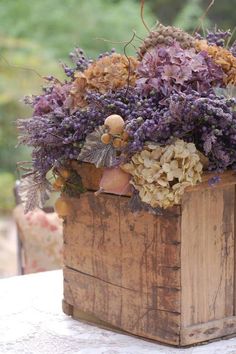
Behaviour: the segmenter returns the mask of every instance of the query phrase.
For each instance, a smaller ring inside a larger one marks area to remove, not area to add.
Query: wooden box
[[[236,334],[235,261],[235,190],[236,178],[233,172],[227,172],[221,177],[221,181],[214,187],[208,186],[208,176],[204,176],[202,183],[186,192],[181,205],[174,207],[169,216],[156,216],[143,212],[135,215],[129,211],[129,197],[104,194],[97,197],[91,192],[84,193],[80,199],[67,199],[72,205],[74,212],[65,219],[64,226],[64,299],[63,304],[64,312],[70,315],[146,338],[177,346],[184,346]],[[97,182],[94,174],[89,174],[89,185],[93,181]],[[93,183],[92,189],[96,187]]]

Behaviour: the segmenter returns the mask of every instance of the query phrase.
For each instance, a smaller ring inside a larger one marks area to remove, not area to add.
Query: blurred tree
[[[164,25],[168,25],[172,24],[175,18],[177,13],[183,8],[183,0],[146,0],[145,3],[145,8],[150,7],[156,18],[157,17]],[[137,0],[138,3],[141,0]]]
[[[17,161],[29,159],[29,150],[21,148],[15,149],[17,142],[17,134],[15,126],[15,122],[18,117],[26,117],[30,115],[30,111],[19,101],[26,95],[39,92],[40,86],[44,84],[40,76],[52,74],[61,77],[63,76],[60,70],[59,59],[66,60],[70,51],[76,46],[81,46],[89,56],[95,57],[101,52],[107,51],[114,47],[119,51],[123,51],[124,44],[114,44],[109,41],[127,41],[131,38],[133,28],[141,36],[145,35],[146,31],[140,19],[140,6],[135,0],[46,0],[40,1],[18,0],[0,0],[0,129],[0,182],[12,187],[12,178],[9,173],[5,174],[5,170],[16,174],[15,167]],[[7,188],[4,198],[0,195],[0,210],[6,207],[6,203],[2,201],[10,198],[11,188]],[[152,25],[155,17],[147,9],[146,14],[147,21]],[[130,54],[136,51],[131,45],[128,50]],[[103,36],[107,41],[95,39]],[[4,178],[1,179],[1,173],[4,173]],[[139,40],[134,43],[138,46]],[[1,200],[5,206],[1,206]]]
[[[222,28],[226,30],[229,29],[233,29],[236,25],[236,10],[235,12],[236,4],[236,0],[223,0],[225,1],[216,0],[214,5],[211,9],[209,13],[209,18],[210,18],[213,25],[217,25],[218,28]],[[203,0],[203,2],[206,6],[207,1]]]
[[[104,37],[112,41],[126,41],[130,39],[134,28],[142,36],[146,31],[140,19],[139,12],[139,5],[133,0],[114,1],[102,0],[79,1],[75,0],[46,0],[42,1],[14,0],[8,1],[0,0],[0,73],[1,77],[0,86],[0,169],[12,170],[17,156],[17,150],[12,155],[12,150],[16,143],[16,130],[11,122],[21,115],[30,114],[19,101],[25,95],[38,92],[43,82],[39,76],[51,74],[62,76],[62,70],[59,74],[59,59],[66,59],[70,50],[78,44],[86,50],[90,56],[97,56],[99,52],[108,50],[115,46],[122,51],[124,44],[117,45],[101,40],[96,40],[95,37]],[[147,15],[150,22],[154,21],[149,12]],[[134,52],[132,45],[130,50]]]
[[[189,0],[185,1],[181,0],[146,0],[146,6],[151,8],[153,12],[160,20],[163,24],[170,25],[176,22],[180,27],[185,26],[185,30],[190,30],[194,27],[191,23],[189,19],[194,13],[194,8],[197,12],[197,14],[193,19],[196,25],[197,15],[202,16],[201,15],[211,2],[210,0]],[[236,23],[236,15],[235,8],[236,4],[235,0],[223,0],[225,1],[216,0],[214,4],[209,11],[207,17],[213,28],[216,23],[218,28],[221,28],[226,30],[230,28],[233,29]],[[205,26],[207,27],[209,23],[205,22]],[[136,2],[140,2],[139,0]]]
[[[74,46],[78,45],[86,49],[90,56],[96,56],[99,52],[109,50],[114,44],[95,39],[97,37],[104,37],[112,41],[126,41],[130,39],[133,29],[137,30],[140,36],[144,35],[146,31],[140,19],[140,11],[139,4],[134,0],[121,0],[117,1],[105,0],[46,0],[42,1],[12,0],[10,1],[0,0],[0,32],[18,38],[26,38],[41,44],[42,48],[47,48],[47,52],[48,56],[52,55],[62,59],[66,58],[69,52]],[[146,15],[147,21],[152,24],[155,20],[147,8]],[[122,50],[123,45],[114,45],[118,50]]]
[[[24,148],[15,149],[17,142],[17,135],[15,123],[16,119],[23,116],[30,115],[30,111],[21,101],[24,95],[39,91],[40,86],[44,82],[36,70],[39,70],[45,74],[51,70],[56,74],[57,67],[43,57],[38,55],[40,51],[40,47],[26,40],[0,36],[0,73],[1,77],[0,84],[0,172],[5,171],[14,171],[16,163],[20,158],[23,158],[27,150]]]
[[[13,188],[14,186],[14,178],[12,174],[7,172],[2,172],[4,173],[0,173],[0,186],[3,188],[0,188],[0,213],[7,212],[11,211],[14,206]]]
[[[199,24],[199,18],[202,16],[203,12],[202,6],[201,4],[201,0],[192,0],[188,2],[187,2],[185,6],[181,9],[175,18],[173,22],[173,26],[179,27],[185,30],[190,32],[194,31],[197,26],[202,24]],[[204,26],[208,27],[210,26],[210,22],[208,18],[206,18],[204,22]]]

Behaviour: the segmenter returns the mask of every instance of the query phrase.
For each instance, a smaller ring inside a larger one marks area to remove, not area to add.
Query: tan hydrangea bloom
[[[222,68],[226,75],[224,80],[227,85],[229,84],[236,85],[236,59],[230,51],[229,51],[225,48],[219,46],[213,45],[208,45],[207,41],[205,40],[197,40],[195,43],[196,50],[199,51],[206,51],[210,57],[214,60],[214,62]]]
[[[122,88],[126,86],[129,80],[129,85],[134,86],[136,81],[136,70],[138,63],[137,59],[133,57],[129,57],[129,61],[125,55],[117,54],[116,53],[111,55],[103,57],[94,62],[83,72],[78,72],[77,74],[71,90],[71,94],[73,102],[73,107],[83,107],[87,105],[85,98],[87,91],[94,91],[102,93],[102,94],[112,90],[117,90]]]
[[[162,147],[155,144],[148,144],[143,151],[137,153],[132,157],[130,162],[122,166],[122,169],[131,174],[132,176],[131,184],[138,190],[141,200],[155,208],[158,207],[167,208],[179,203],[186,187],[192,186],[201,181],[201,176],[203,168],[198,151],[193,143],[187,143],[182,140],[176,140],[173,144]]]

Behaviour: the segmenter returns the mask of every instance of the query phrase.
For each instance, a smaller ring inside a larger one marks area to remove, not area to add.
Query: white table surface
[[[45,354],[77,354],[183,354],[236,354],[236,338],[212,343],[206,345],[185,349],[178,349],[165,346],[134,338],[127,335],[123,335],[95,327],[72,319],[64,314],[61,309],[62,291],[62,271],[48,272],[9,278],[0,280],[0,354],[8,353],[15,354],[36,354],[40,353]]]

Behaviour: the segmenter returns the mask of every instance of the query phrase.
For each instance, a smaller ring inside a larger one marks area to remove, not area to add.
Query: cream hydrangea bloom
[[[122,166],[122,169],[129,173],[133,176],[130,183],[138,190],[141,200],[155,208],[158,207],[167,208],[179,203],[186,187],[192,186],[201,181],[201,176],[203,168],[197,149],[193,143],[187,143],[179,139],[172,144],[164,147],[151,143],[146,145],[144,150],[139,153],[137,153],[132,157],[130,162]]]

